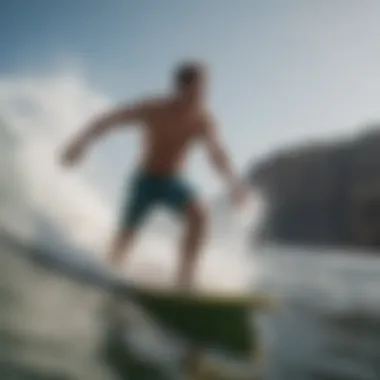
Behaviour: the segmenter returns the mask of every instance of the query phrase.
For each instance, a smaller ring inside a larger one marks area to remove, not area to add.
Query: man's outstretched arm
[[[125,107],[114,110],[104,114],[92,122],[72,141],[69,144],[64,151],[62,159],[65,164],[72,164],[78,161],[93,140],[99,137],[120,124],[124,124],[144,121],[147,111],[147,107],[144,105],[135,105],[137,106]]]
[[[212,164],[215,168],[226,181],[234,199],[238,202],[242,201],[244,193],[243,187],[239,178],[234,168],[231,160],[227,151],[224,147],[214,121],[210,118],[205,121],[203,131],[203,139],[205,144]]]

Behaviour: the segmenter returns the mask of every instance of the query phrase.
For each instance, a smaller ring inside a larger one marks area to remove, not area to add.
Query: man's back
[[[141,165],[150,172],[157,174],[172,174],[181,169],[187,154],[189,148],[194,141],[200,136],[205,117],[205,111],[197,108],[188,107],[171,98],[150,101],[146,108],[147,109],[144,126],[143,153]]]

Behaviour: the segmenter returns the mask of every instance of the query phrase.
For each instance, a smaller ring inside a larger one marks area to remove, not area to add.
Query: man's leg
[[[194,276],[195,268],[204,236],[206,224],[206,213],[202,205],[198,200],[190,185],[180,178],[172,178],[165,183],[162,201],[179,214],[185,219],[186,227],[180,251],[180,265],[177,282],[181,286],[185,287],[190,286]]]
[[[108,258],[111,265],[116,268],[121,266],[122,262],[125,257],[129,255],[131,249],[134,242],[136,233],[133,229],[125,228],[117,232],[111,243],[111,247],[109,252],[109,256]]]
[[[199,256],[199,252],[205,235],[206,219],[206,215],[204,209],[200,204],[193,202],[186,207],[185,214],[186,229],[182,243],[178,282],[180,286],[189,286],[194,278],[195,267]]]
[[[154,189],[146,176],[139,174],[134,180],[130,189],[130,196],[124,205],[120,219],[120,224],[111,244],[108,259],[112,266],[117,267],[121,265],[124,258],[129,255],[136,237],[137,233],[145,219],[154,202]]]

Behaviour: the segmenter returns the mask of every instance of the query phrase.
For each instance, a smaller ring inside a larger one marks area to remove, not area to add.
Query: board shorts
[[[149,212],[156,206],[163,205],[180,214],[184,214],[187,208],[195,199],[195,193],[189,184],[184,180],[176,175],[170,176],[160,176],[144,171],[138,171],[132,180],[128,199],[124,202],[121,216],[120,225],[121,229],[135,230],[139,228],[145,220]]]

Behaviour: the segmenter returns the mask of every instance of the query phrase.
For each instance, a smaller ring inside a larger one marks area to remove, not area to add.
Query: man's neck
[[[188,99],[180,97],[176,97],[174,101],[174,103],[178,109],[180,109],[184,111],[195,112],[196,112],[202,108],[200,103],[192,101]]]

